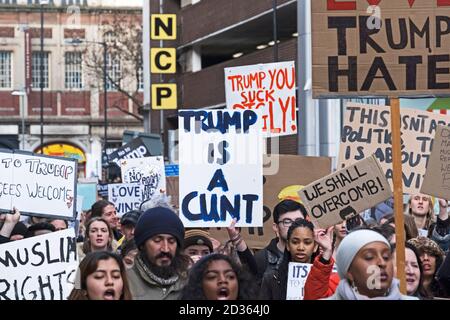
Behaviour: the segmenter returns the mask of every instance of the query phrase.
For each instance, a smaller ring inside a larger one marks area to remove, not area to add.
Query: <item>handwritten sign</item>
[[[108,193],[109,191],[108,197],[109,201],[113,203],[116,209],[120,218],[124,214],[132,210],[139,210],[142,199],[141,190],[141,185],[138,183],[122,183],[120,184],[109,184]]]
[[[430,157],[430,159],[424,178],[421,190],[422,193],[438,197],[444,199],[450,199],[450,127],[439,126],[436,132]]]
[[[314,182],[299,191],[300,197],[311,216],[312,221],[316,227],[327,228],[337,224],[360,213],[366,209],[370,208],[392,196],[392,192],[383,172],[379,164],[374,155]]]
[[[122,181],[125,183],[139,183],[140,185],[141,203],[148,201],[155,195],[165,193],[166,189],[166,183],[164,163],[163,157],[159,156],[154,157],[149,157],[133,159],[124,159],[120,161],[122,176]]]
[[[450,69],[448,65],[450,58],[448,50],[450,43],[449,30],[450,2],[446,0],[354,0],[347,1],[334,0],[311,1],[312,23],[312,54],[313,98],[347,96],[407,96],[418,95],[427,96],[443,94],[447,95],[450,87]]]
[[[262,110],[262,129],[266,136],[281,136],[295,134],[297,130],[296,89],[296,76],[294,62],[284,62],[265,64],[252,65],[239,67],[225,68],[226,103],[228,108],[232,110]]]
[[[340,147],[338,167],[342,168],[352,164],[372,154],[376,156],[388,180],[392,184],[393,173],[392,166],[392,157],[390,111],[389,107],[383,106],[348,103],[344,117],[344,127]],[[411,109],[401,108],[401,145],[403,192],[413,194],[419,192],[428,163],[433,139],[438,125],[450,126],[450,117],[429,112]]]
[[[303,263],[289,262],[288,277],[287,285],[286,300],[303,300],[304,296],[304,289],[307,278],[313,264]]]
[[[237,226],[263,226],[263,210],[262,187],[263,183],[262,166],[262,138],[259,115],[251,110],[240,111],[222,110],[184,110],[179,112],[180,144],[179,152],[180,158],[180,176],[179,181],[180,203],[180,217],[186,227],[212,227],[229,226],[233,217],[238,220]]]
[[[50,233],[43,235],[7,243],[0,246],[0,300],[66,300],[74,285],[76,273],[78,266],[77,250],[75,233],[73,229],[68,229]]]
[[[146,157],[150,157],[151,155],[150,151],[147,148],[141,138],[137,137],[126,144],[122,146],[110,154],[109,154],[108,158],[110,162],[113,162],[120,166],[120,160],[123,159],[141,158]]]
[[[275,166],[278,167],[276,174],[269,174],[264,165],[263,170],[264,177],[263,180],[263,227],[256,227],[242,228],[241,234],[250,248],[263,249],[275,235],[272,228],[273,224],[272,212],[274,207],[280,200],[277,195],[288,186],[298,184],[305,185],[331,173],[331,158],[325,157],[309,157],[293,155],[283,155],[273,154],[269,157],[264,155],[264,162],[269,167]],[[179,207],[179,182],[178,177],[167,177],[167,192],[171,197],[172,203],[177,210]],[[223,243],[230,239],[227,232],[224,228],[210,228],[209,231],[211,236]]]
[[[39,155],[20,151],[12,152],[1,150],[0,155],[0,209],[11,211],[13,207],[18,208],[22,214],[26,215],[52,218],[73,219],[76,217],[76,207],[75,203],[76,195],[76,182],[77,164],[76,160],[72,159]]]

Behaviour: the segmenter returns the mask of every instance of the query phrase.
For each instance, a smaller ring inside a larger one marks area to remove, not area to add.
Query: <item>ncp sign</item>
[[[152,74],[172,74],[176,73],[176,48],[150,48],[150,56],[151,66],[150,70]],[[176,40],[176,14],[151,14],[151,40]],[[151,104],[153,109],[161,110],[162,109],[177,109],[177,88],[176,84],[169,84],[159,83],[151,85],[151,95],[152,99]]]

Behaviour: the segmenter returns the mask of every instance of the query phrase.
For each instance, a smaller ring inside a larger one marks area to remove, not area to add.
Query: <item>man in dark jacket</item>
[[[274,221],[273,226],[273,230],[277,237],[271,240],[271,241],[267,247],[259,251],[255,255],[255,257],[258,268],[257,278],[260,283],[265,272],[273,270],[283,255],[287,240],[287,232],[291,224],[298,218],[306,218],[308,214],[304,206],[298,202],[291,200],[283,200],[274,207],[273,216]]]
[[[187,271],[189,263],[189,258],[182,253],[184,235],[185,233],[184,227],[178,216],[170,209],[163,207],[156,207],[147,210],[141,215],[137,222],[134,232],[134,239],[139,250],[132,268],[127,271],[128,280],[133,299],[138,300],[174,300],[178,298],[187,280]]]

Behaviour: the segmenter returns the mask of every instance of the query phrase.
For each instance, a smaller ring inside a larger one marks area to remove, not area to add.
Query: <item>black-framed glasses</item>
[[[287,218],[279,221],[278,220],[278,224],[282,224],[283,226],[287,228],[291,226],[294,222],[294,220]]]

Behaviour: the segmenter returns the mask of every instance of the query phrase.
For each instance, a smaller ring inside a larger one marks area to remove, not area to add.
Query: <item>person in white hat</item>
[[[393,277],[394,273],[393,262],[390,245],[386,238],[377,232],[369,229],[359,229],[348,234],[342,241],[338,249],[336,257],[336,264],[340,278],[341,279],[334,295],[326,299],[333,300],[415,300],[418,298],[402,295],[399,289],[399,281]]]

